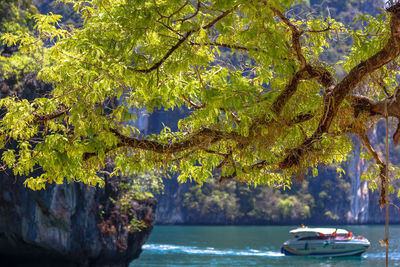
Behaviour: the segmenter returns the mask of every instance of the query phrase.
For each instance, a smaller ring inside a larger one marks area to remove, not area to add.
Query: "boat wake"
[[[201,248],[193,246],[184,246],[164,244],[147,244],[143,245],[142,249],[146,251],[150,251],[153,253],[165,254],[170,253],[185,254],[208,255],[233,256],[245,256],[268,257],[280,257],[285,256],[279,252],[273,251],[265,251],[250,249],[251,250],[246,250],[216,249],[211,247]]]

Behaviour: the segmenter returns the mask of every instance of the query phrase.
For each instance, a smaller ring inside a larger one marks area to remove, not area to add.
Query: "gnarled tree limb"
[[[319,124],[313,135],[305,140],[300,146],[295,149],[288,151],[287,157],[278,165],[283,169],[291,167],[298,164],[303,155],[313,149],[312,144],[322,137],[322,135],[328,131],[334,118],[336,117],[339,107],[343,101],[360,82],[367,76],[376,70],[398,57],[400,53],[400,3],[398,3],[386,10],[391,14],[390,26],[391,30],[391,35],[386,45],[374,55],[354,67],[343,79],[343,80],[333,87],[324,101],[324,114],[320,120]]]

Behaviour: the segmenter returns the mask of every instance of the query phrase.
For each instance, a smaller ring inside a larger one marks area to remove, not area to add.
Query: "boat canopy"
[[[301,227],[303,228],[298,228],[290,231],[291,234],[295,236],[303,236],[322,235],[347,235],[349,232],[347,230],[335,228],[315,228]]]

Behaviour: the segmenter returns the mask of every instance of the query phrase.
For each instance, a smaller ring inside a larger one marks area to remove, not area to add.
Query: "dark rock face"
[[[174,178],[164,180],[164,190],[163,194],[157,196],[158,203],[156,211],[156,224],[164,225],[185,224],[201,224],[201,222],[194,220],[195,221],[188,220],[188,216],[186,211],[182,204],[183,194],[187,192],[189,187],[193,185],[188,183],[184,184],[180,183]]]
[[[5,78],[0,76],[0,99],[8,96],[15,95],[21,98],[32,100],[38,97],[42,97],[51,90],[51,85],[47,84],[40,80],[36,79],[36,73],[27,73],[23,75],[22,80],[18,81],[16,76],[12,76]]]
[[[141,247],[147,239],[154,225],[154,216],[156,204],[155,200],[150,199],[139,201],[134,200],[131,204],[132,217],[143,221],[148,226],[140,231],[128,232],[125,217],[117,213],[110,199],[119,193],[113,185],[109,182],[104,189],[90,188],[83,184],[71,183],[73,184],[49,186],[45,191],[34,191],[24,188],[22,179],[17,179],[3,175],[0,180],[0,258],[6,259],[10,266],[126,266],[134,259],[138,258],[141,252]]]

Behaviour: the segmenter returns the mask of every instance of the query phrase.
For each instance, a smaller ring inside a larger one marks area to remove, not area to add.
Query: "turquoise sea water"
[[[384,236],[384,226],[337,226],[352,231],[356,235],[363,235],[371,241],[371,247],[360,257],[323,258],[296,256],[285,256],[280,253],[281,244],[292,236],[287,232],[297,226],[175,226],[156,226],[147,242],[143,247],[143,251],[139,259],[132,262],[130,267],[139,266],[155,267],[168,266],[291,266],[299,267],[318,266],[335,266],[339,267],[354,266],[371,266],[376,267],[385,266],[385,248],[380,246],[379,242]],[[394,224],[390,229],[390,251],[389,266],[400,266],[400,226]]]

